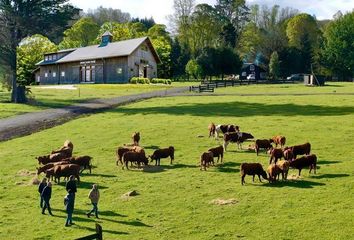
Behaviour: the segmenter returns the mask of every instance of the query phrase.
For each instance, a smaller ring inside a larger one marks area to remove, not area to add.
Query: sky
[[[129,13],[133,17],[137,17],[141,18],[148,17],[148,18],[153,17],[155,22],[169,25],[166,16],[173,13],[173,0],[69,0],[73,5],[86,11],[89,9],[94,9],[100,6],[108,8],[116,8]],[[316,15],[316,18],[320,20],[327,19],[332,19],[332,17],[339,9],[344,13],[354,9],[354,0],[275,0],[246,0],[248,4],[253,4],[266,5],[270,7],[276,4],[282,7],[291,7],[297,9],[301,12],[309,13],[311,15]],[[214,6],[217,0],[196,0],[196,4],[203,3],[207,3]]]

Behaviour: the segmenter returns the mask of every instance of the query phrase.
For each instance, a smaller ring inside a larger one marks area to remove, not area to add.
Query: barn
[[[241,69],[240,79],[243,80],[245,80],[249,74],[254,74],[255,78],[255,80],[262,80],[266,79],[266,74],[267,74],[265,70],[259,66],[253,63],[244,63]]]
[[[36,64],[39,68],[35,73],[35,79],[38,84],[67,84],[90,83],[128,83],[132,77],[157,78],[157,65],[160,61],[159,57],[148,37],[139,38],[115,42],[111,42],[113,38],[111,32],[105,32],[101,38],[101,44],[73,49],[68,49],[50,53],[46,53],[43,60]]]

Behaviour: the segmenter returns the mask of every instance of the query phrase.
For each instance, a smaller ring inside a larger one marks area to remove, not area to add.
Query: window
[[[118,75],[122,74],[122,70],[124,70],[123,69],[121,67],[117,68],[117,72],[116,70],[117,74],[120,74]]]
[[[45,61],[48,61],[48,56],[45,56]]]
[[[255,65],[250,65],[250,71],[254,71],[255,69]]]
[[[53,60],[56,60],[57,56],[55,55],[53,55]]]
[[[52,55],[49,55],[48,58],[50,60],[52,60]]]
[[[54,77],[56,77],[56,72],[53,72],[52,75]]]
[[[48,73],[47,72],[44,74],[45,78],[49,77],[48,76]]]
[[[148,47],[146,45],[142,45],[141,48],[141,50],[146,51],[148,51]]]
[[[65,77],[65,72],[63,70],[61,73],[61,77]]]

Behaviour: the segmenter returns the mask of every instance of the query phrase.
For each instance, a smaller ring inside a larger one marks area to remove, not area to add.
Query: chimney
[[[100,47],[104,47],[108,45],[108,43],[111,43],[113,38],[113,35],[108,31],[106,31],[101,37],[101,42],[99,46]]]

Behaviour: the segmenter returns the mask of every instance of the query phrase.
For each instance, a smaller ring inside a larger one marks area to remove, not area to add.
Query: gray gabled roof
[[[108,45],[103,47],[99,47],[99,45],[95,45],[86,47],[78,48],[71,53],[60,59],[55,62],[56,63],[74,62],[76,61],[89,60],[114,57],[127,56],[131,54],[146,40],[158,64],[160,60],[156,52],[152,46],[151,42],[148,37],[139,38],[109,43]]]

